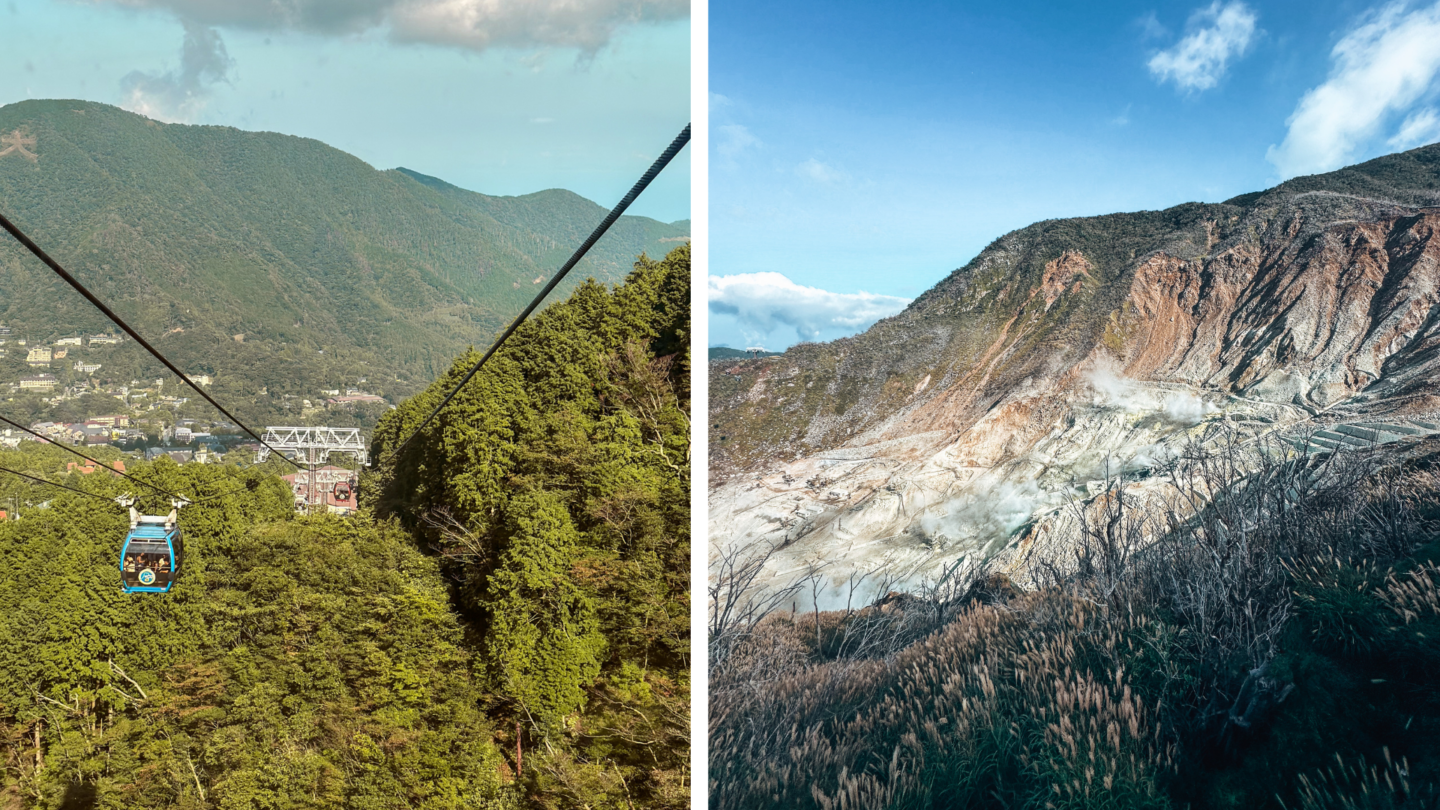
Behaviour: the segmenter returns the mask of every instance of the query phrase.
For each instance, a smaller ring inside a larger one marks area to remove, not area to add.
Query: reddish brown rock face
[[[1161,253],[1137,266],[1124,313],[1112,320],[1112,332],[1126,336],[1118,353],[1127,377],[1183,382],[1235,392],[1302,399],[1319,407],[1333,404],[1359,393],[1385,376],[1386,363],[1413,378],[1437,340],[1436,308],[1440,305],[1440,243],[1435,239],[1440,213],[1427,212],[1414,216],[1389,216],[1374,222],[1334,224],[1308,240],[1309,244],[1296,252],[1292,243],[1240,243],[1216,256],[1187,261]]]
[[[711,539],[716,545],[774,543],[787,546],[779,565],[798,565],[809,556],[831,560],[837,572],[872,561],[883,550],[920,566],[961,548],[993,554],[1031,513],[1032,522],[1088,490],[1103,463],[1141,466],[1154,449],[1198,432],[1206,421],[1223,420],[1257,434],[1364,419],[1411,419],[1402,437],[1430,432],[1440,393],[1440,155],[1440,144],[1327,175],[1300,179],[1226,204],[1188,204],[1165,211],[1043,222],[1004,236],[897,315],[850,339],[795,347],[781,357],[711,364]],[[946,549],[945,530],[964,538]]]
[[[1090,278],[1090,264],[1079,252],[1066,252],[1060,257],[1046,264],[1042,279],[1041,288],[1045,301],[1045,309],[1047,313],[1061,295],[1078,290],[1080,284],[1079,277]]]

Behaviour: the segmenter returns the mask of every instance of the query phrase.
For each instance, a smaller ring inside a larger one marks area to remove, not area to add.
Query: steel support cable
[[[497,340],[493,342],[482,357],[440,403],[390,454],[391,458],[397,457],[408,445],[458,393],[569,272],[585,255],[632,203],[690,140],[691,127],[688,123],[670,145],[572,255],[555,275]]]
[[[150,483],[134,477],[102,462],[30,429],[5,417],[0,416],[0,422],[11,425],[55,446],[82,458],[106,470],[152,489],[174,500],[183,500],[192,505],[237,493],[249,487],[247,483],[233,490],[203,497],[190,497],[177,495]]]
[[[44,251],[7,218],[0,213],[0,225],[25,247],[124,331],[220,412],[260,443],[300,470],[300,465],[279,453],[252,430],[234,416],[194,382],[167,358],[151,345]]]
[[[136,478],[120,470],[116,469],[78,451],[41,434],[5,417],[0,416],[0,422],[10,425],[42,440],[50,443],[68,452],[111,472],[154,490],[173,499],[182,498],[148,482]]]
[[[103,496],[54,482],[4,467],[0,467],[0,472],[5,472],[40,483],[45,484],[112,503],[117,503],[114,499]]]

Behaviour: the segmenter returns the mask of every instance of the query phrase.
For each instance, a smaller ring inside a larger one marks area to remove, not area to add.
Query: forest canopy
[[[101,496],[89,497],[6,476],[0,496],[14,519],[0,522],[0,655],[0,734],[5,763],[0,805],[25,807],[422,808],[685,807],[689,792],[689,251],[682,246],[658,262],[642,256],[625,282],[614,288],[590,281],[525,324],[451,405],[396,459],[390,451],[475,361],[474,351],[457,358],[449,373],[381,420],[373,445],[380,465],[361,482],[362,510],[351,517],[295,515],[292,494],[271,468],[126,461],[133,476],[202,501],[182,509],[185,567],[171,594],[122,594],[116,561],[129,523],[124,509],[104,500],[140,490],[117,475],[73,472],[60,448],[29,443],[0,455],[1,465]],[[149,515],[169,511],[162,497],[151,494],[139,504]]]
[[[519,723],[526,738],[561,753],[541,764],[536,788],[576,802],[599,791],[618,800],[684,802],[688,777],[690,465],[689,384],[690,270],[688,244],[658,262],[642,256],[626,282],[612,290],[591,281],[525,324],[452,401],[397,457],[393,452],[481,356],[475,350],[458,359],[448,374],[380,421],[371,452],[381,461],[377,474],[361,482],[365,505],[413,530],[440,554],[456,589],[457,605],[485,647],[480,661],[486,686],[502,698],[496,712]]]

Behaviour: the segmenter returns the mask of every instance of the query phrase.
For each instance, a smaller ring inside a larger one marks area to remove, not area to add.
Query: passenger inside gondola
[[[130,553],[125,556],[123,570],[127,576],[127,580],[135,580],[139,573],[146,570],[150,570],[161,575],[168,575],[171,571],[171,560],[169,555],[165,553],[148,552],[144,553]]]

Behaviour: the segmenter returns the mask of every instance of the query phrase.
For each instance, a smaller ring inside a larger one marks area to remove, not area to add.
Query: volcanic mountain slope
[[[319,355],[347,357],[372,378],[399,374],[417,389],[469,344],[485,344],[516,315],[605,214],[603,207],[559,188],[513,198],[477,194],[406,169],[378,171],[359,159],[312,139],[223,127],[164,124],[109,106],[83,101],[35,100],[0,107],[0,209],[123,316],[188,367],[226,374],[284,367],[287,379]],[[0,241],[0,321],[33,341],[113,329],[103,317],[7,237]],[[614,283],[628,275],[638,254],[663,256],[689,235],[689,222],[667,224],[641,217],[622,217],[553,296],[558,300],[588,276]],[[286,380],[257,380],[254,388],[276,391]]]
[[[1433,145],[1213,204],[1184,204],[1168,210],[1040,222],[1002,237],[899,314],[850,339],[792,347],[783,357],[711,362],[711,538],[716,547],[769,544],[784,547],[769,564],[769,577],[781,577],[822,559],[837,576],[884,561],[918,576],[960,556],[995,555],[1025,538],[1032,526],[1095,489],[1107,472],[1142,471],[1173,446],[1221,421],[1250,436],[1276,432],[1319,447],[1416,439],[1434,431],[1440,384],[1440,145]]]

